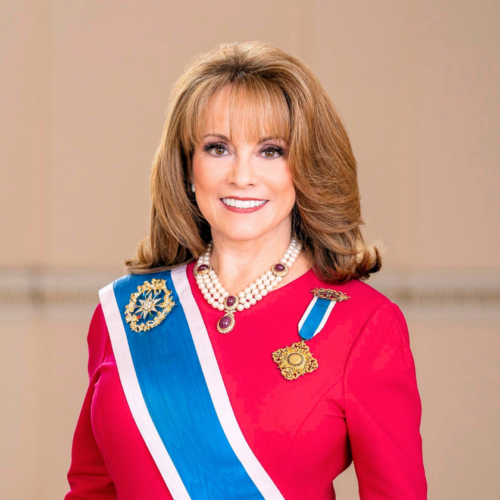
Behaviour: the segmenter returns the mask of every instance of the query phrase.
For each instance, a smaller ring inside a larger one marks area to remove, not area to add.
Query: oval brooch
[[[133,331],[138,333],[148,331],[161,323],[172,309],[175,304],[171,297],[172,293],[166,286],[166,281],[162,279],[154,279],[150,282],[146,281],[141,285],[137,287],[138,291],[132,294],[129,303],[125,308],[125,319]]]

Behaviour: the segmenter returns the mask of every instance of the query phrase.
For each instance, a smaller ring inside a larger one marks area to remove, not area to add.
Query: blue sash
[[[284,499],[249,447],[236,420],[227,394],[206,328],[192,293],[184,265],[172,271],[145,275],[128,275],[100,290],[101,301],[113,348],[122,385],[134,419],[172,495],[175,500],[230,499],[239,500]],[[164,280],[175,304],[162,322],[149,330],[135,333],[125,319],[127,304],[140,285],[154,279]]]

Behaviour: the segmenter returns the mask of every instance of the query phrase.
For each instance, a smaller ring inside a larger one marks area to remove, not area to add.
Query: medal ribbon
[[[299,334],[302,339],[306,341],[311,339],[321,331],[336,303],[335,301],[315,296],[311,301],[307,309],[301,319],[298,326]]]

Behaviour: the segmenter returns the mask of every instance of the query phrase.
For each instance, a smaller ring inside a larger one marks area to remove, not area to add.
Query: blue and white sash
[[[262,499],[285,500],[248,445],[235,418],[203,319],[192,293],[184,265],[172,271],[143,275],[128,275],[103,288],[99,293],[115,356],[121,382],[134,419],[174,499],[179,500],[231,499],[252,500]],[[160,324],[148,331],[136,333],[125,320],[125,309],[132,295],[145,280],[164,279],[176,304]]]

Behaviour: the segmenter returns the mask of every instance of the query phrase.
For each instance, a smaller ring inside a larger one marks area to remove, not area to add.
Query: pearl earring
[[[195,192],[195,186],[194,182],[191,186],[191,189],[194,194]]]

